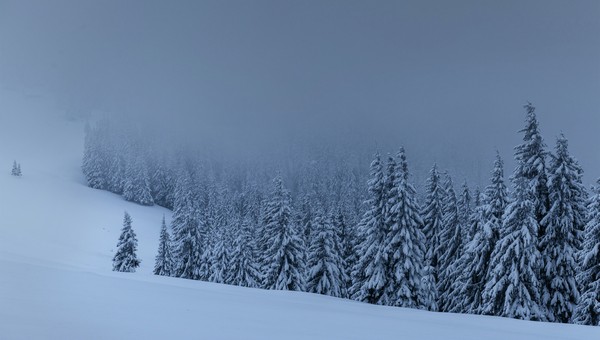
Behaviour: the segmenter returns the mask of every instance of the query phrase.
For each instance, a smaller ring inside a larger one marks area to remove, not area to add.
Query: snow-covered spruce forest
[[[83,172],[90,187],[120,194],[124,199],[144,205],[160,205],[173,211],[172,223],[168,226],[163,218],[154,274],[266,289],[305,291],[376,304],[447,312],[492,315],[539,321],[600,325],[600,184],[589,193],[582,183],[583,170],[569,151],[566,137],[558,136],[552,149],[545,144],[539,129],[534,106],[525,105],[525,125],[522,131],[523,143],[515,147],[516,169],[506,178],[502,155],[498,154],[491,168],[489,184],[483,189],[454,184],[451,174],[433,164],[424,191],[419,193],[411,181],[409,153],[402,148],[392,155],[375,154],[368,174],[342,157],[304,164],[232,166],[194,156],[189,152],[162,149],[139,129],[102,120],[86,127]],[[140,261],[136,258],[135,221],[126,212],[122,234],[114,258],[114,270],[133,272]]]

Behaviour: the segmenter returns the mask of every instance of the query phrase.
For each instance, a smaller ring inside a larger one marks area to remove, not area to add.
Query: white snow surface
[[[493,317],[436,313],[407,309],[377,306],[306,293],[261,290],[151,275],[163,213],[170,219],[170,211],[157,207],[144,207],[126,202],[116,195],[86,187],[80,171],[83,137],[83,123],[69,120],[47,100],[39,96],[21,96],[4,90],[0,95],[0,339],[475,339],[479,340],[558,339],[589,340],[600,339],[600,327],[591,327],[522,321]],[[143,263],[136,273],[114,273],[111,261],[126,210],[131,214],[139,242],[139,256]],[[13,159],[22,164],[23,177],[17,178],[10,175]]]

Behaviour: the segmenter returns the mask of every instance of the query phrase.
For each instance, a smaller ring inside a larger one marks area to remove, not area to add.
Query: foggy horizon
[[[453,172],[457,183],[466,178],[478,185],[486,185],[496,148],[505,160],[507,175],[514,169],[513,147],[521,142],[525,103],[533,102],[549,152],[553,150],[556,138],[562,132],[569,139],[571,150],[585,171],[585,182],[590,183],[600,176],[600,135],[596,130],[600,123],[600,33],[599,2],[519,1],[485,4],[474,1],[379,2],[335,1],[294,3],[273,1],[235,2],[179,2],[173,6],[157,2],[85,1],[0,1],[0,85],[3,91],[48,96],[69,116],[116,115],[152,124],[166,134],[175,134],[192,144],[216,146],[232,154],[268,154],[271,149],[323,147],[346,149],[370,157],[375,151],[395,153],[399,146],[406,147],[412,170],[421,181],[434,161]]]

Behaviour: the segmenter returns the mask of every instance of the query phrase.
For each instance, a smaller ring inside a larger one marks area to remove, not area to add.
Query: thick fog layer
[[[550,149],[560,131],[569,138],[572,151],[586,171],[586,182],[600,176],[600,3],[596,1],[511,1],[493,2],[467,1],[130,1],[0,1],[0,84],[3,90],[52,97],[69,115],[86,117],[95,114],[112,114],[152,123],[163,134],[182,137],[191,144],[209,143],[229,152],[247,153],[303,145],[343,148],[368,155],[377,149],[393,153],[401,144],[406,146],[412,167],[422,174],[434,160],[459,175],[486,182],[496,147],[506,159],[509,174],[512,168],[512,147],[520,142],[524,116],[523,106],[528,100],[536,105],[542,132]]]

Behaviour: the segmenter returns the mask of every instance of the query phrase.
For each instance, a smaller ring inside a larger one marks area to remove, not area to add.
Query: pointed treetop
[[[123,222],[124,220],[124,226],[131,226],[132,219],[131,218],[130,214],[126,211],[124,211],[124,217]]]
[[[561,158],[568,157],[568,141],[567,139],[561,131],[561,134],[557,137],[556,146],[556,154],[557,158]]]
[[[539,125],[535,111],[535,108],[530,102],[523,107],[526,109],[526,114],[525,127],[518,132],[524,132],[523,141],[526,143],[517,147],[517,154],[535,151],[540,153],[545,145],[543,142],[543,139],[539,131]],[[526,146],[530,143],[532,143],[536,146]],[[535,150],[530,150],[533,148]]]
[[[398,163],[398,167],[401,171],[402,175],[403,180],[408,180],[409,173],[407,160],[405,150],[405,148],[401,146],[397,154]]]
[[[534,114],[535,112],[535,108],[532,103],[528,101],[523,107],[524,107],[529,115]]]

